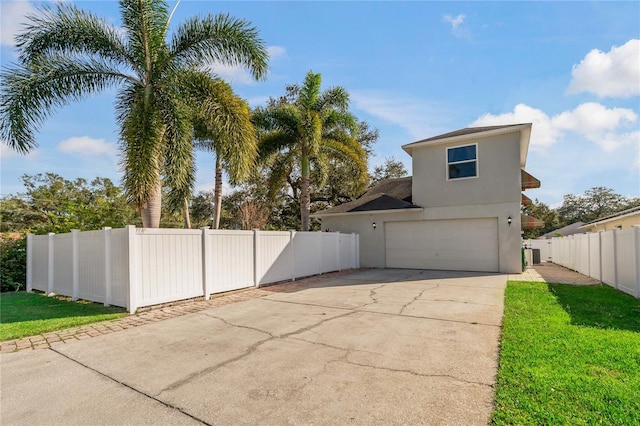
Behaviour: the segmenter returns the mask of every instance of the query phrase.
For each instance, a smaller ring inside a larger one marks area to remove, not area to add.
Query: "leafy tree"
[[[528,205],[522,206],[522,212],[538,219],[544,221],[544,227],[539,228],[525,229],[524,231],[523,238],[528,239],[536,238],[561,227],[558,217],[558,212],[554,209],[552,209],[547,205],[537,199],[534,202]]]
[[[0,234],[0,292],[24,290],[26,284],[26,236],[17,237],[12,235]]]
[[[271,102],[266,108],[258,108],[253,116],[259,130],[261,156],[269,162],[271,169],[269,184],[271,195],[279,191],[288,182],[300,204],[301,229],[305,231],[309,230],[309,217],[311,209],[311,194],[310,189],[312,177],[318,186],[322,186],[326,177],[330,159],[351,164],[354,173],[351,177],[363,188],[367,181],[366,153],[358,139],[359,123],[349,111],[349,95],[343,87],[335,87],[321,92],[321,76],[309,71],[302,86],[290,86],[285,96]],[[299,187],[295,181],[295,175],[299,176]]]
[[[130,207],[122,190],[106,178],[97,178],[89,183],[85,179],[79,178],[73,181],[67,180],[56,174],[48,173],[33,175],[23,175],[22,180],[26,189],[25,193],[7,196],[0,200],[0,211],[2,215],[2,223],[1,228],[3,232],[30,232],[41,234],[50,232],[61,233],[68,232],[72,229],[85,230],[99,229],[107,226],[116,228],[135,223],[136,212]]]
[[[614,192],[612,189],[604,187],[595,187],[588,190],[582,195],[565,195],[562,206],[557,209],[560,222],[562,226],[570,224],[579,221],[587,223],[632,207],[640,204],[640,199],[636,198],[628,198]]]
[[[384,163],[375,167],[374,168],[371,178],[370,186],[374,186],[374,185],[382,180],[393,178],[399,178],[404,177],[408,175],[408,171],[404,165],[401,161],[397,160],[393,157],[386,157]]]
[[[25,153],[37,146],[34,133],[53,109],[112,87],[117,87],[116,117],[119,124],[124,174],[124,187],[129,200],[141,210],[144,227],[159,227],[163,183],[168,189],[169,202],[176,206],[189,197],[194,183],[193,148],[193,124],[194,106],[216,102],[215,93],[211,93],[211,75],[201,69],[213,63],[246,66],[257,80],[266,74],[268,54],[256,31],[248,22],[225,15],[194,17],[179,25],[168,40],[168,30],[171,17],[165,0],[119,0],[122,27],[112,26],[108,21],[68,3],[58,3],[55,8],[44,6],[39,13],[29,17],[30,22],[16,39],[19,52],[19,63],[4,69],[1,75],[3,81],[0,106],[0,138],[15,150]]]

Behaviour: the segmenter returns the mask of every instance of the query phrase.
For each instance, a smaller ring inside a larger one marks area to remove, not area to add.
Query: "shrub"
[[[0,290],[3,292],[24,290],[26,287],[26,260],[27,256],[26,249],[26,236],[22,235],[16,239],[14,235],[8,234],[0,234]]]

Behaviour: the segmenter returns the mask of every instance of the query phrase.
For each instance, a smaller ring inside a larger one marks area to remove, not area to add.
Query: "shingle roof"
[[[411,191],[412,177],[402,178],[388,179],[381,181],[375,186],[370,189],[362,196],[356,200],[349,202],[324,210],[315,213],[312,216],[320,217],[326,215],[354,212],[388,210],[414,208],[420,208],[411,203]]]
[[[412,192],[412,178],[410,175],[409,177],[386,179],[379,182],[373,187],[368,190],[364,195],[385,194],[406,201],[411,202]]]
[[[584,233],[585,231],[578,229],[585,224],[582,222],[576,222],[574,223],[555,230],[547,233],[541,236],[540,238],[550,238],[560,236],[567,236],[575,234]]]

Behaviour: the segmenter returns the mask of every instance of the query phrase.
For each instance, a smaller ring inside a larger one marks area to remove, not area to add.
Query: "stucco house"
[[[539,226],[539,220],[520,214],[520,205],[529,199],[521,194],[522,190],[539,187],[541,182],[524,171],[532,124],[520,124],[472,128],[466,128],[404,145],[403,149],[412,157],[413,177],[382,181],[357,200],[315,213],[313,216],[321,219],[323,229],[360,234],[361,267],[409,268],[512,273],[521,272],[521,230],[523,226]]]
[[[597,220],[581,226],[580,228],[582,232],[589,232],[608,231],[614,229],[625,229],[636,225],[640,225],[640,206],[638,206],[601,218]]]

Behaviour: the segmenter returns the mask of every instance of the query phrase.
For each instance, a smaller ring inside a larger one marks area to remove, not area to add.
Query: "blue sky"
[[[533,122],[533,131],[526,169],[542,181],[542,188],[527,191],[528,196],[557,207],[565,194],[579,194],[595,186],[606,186],[625,196],[640,196],[640,2],[275,2],[222,2],[182,0],[173,19],[174,24],[196,14],[227,13],[253,22],[271,53],[270,72],[266,81],[253,82],[242,69],[216,68],[217,73],[231,83],[237,93],[254,106],[263,105],[268,97],[282,95],[287,84],[301,82],[309,70],[322,74],[324,88],[340,84],[350,92],[352,111],[381,132],[371,167],[392,156],[404,162],[410,170],[411,158],[400,148],[404,144],[469,126]],[[39,131],[39,148],[27,156],[18,156],[2,145],[2,195],[22,191],[20,175],[52,171],[67,178],[104,176],[120,182],[117,143],[118,132],[113,113],[114,90],[56,111]],[[16,59],[12,37],[37,2],[1,0],[1,63],[5,65]],[[214,181],[213,158],[205,152],[198,153],[197,190],[211,190]],[[78,5],[119,24],[116,1],[77,1]]]

